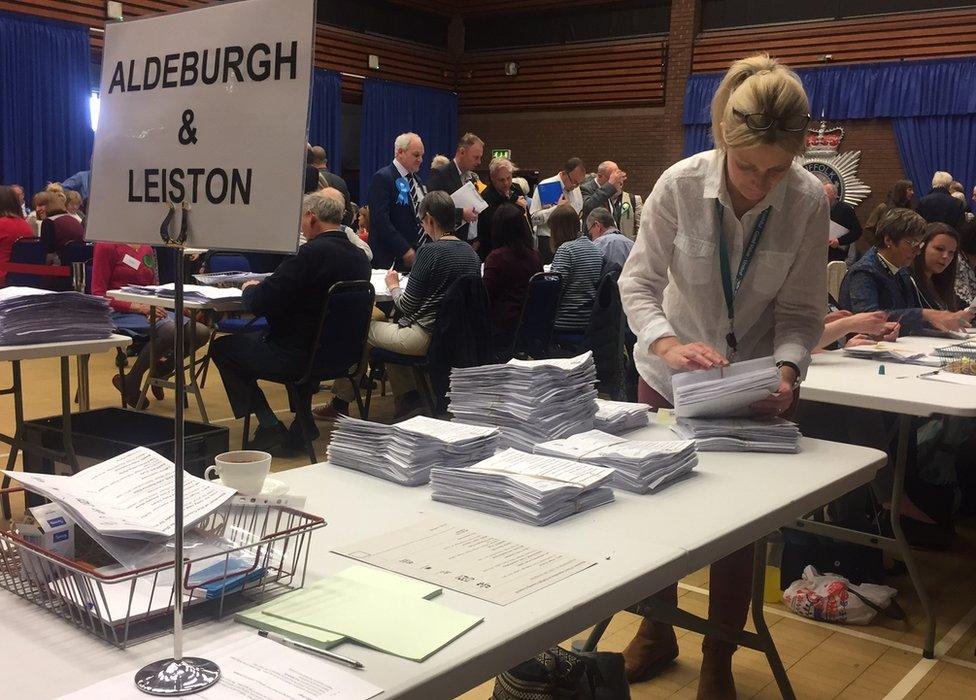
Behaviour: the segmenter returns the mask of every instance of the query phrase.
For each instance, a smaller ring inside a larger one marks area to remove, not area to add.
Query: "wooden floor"
[[[951,551],[943,553],[919,552],[920,565],[934,601],[938,621],[936,661],[923,660],[919,650],[922,638],[920,607],[906,575],[888,581],[900,591],[898,599],[908,616],[907,624],[886,620],[865,627],[838,627],[796,618],[778,604],[766,605],[766,618],[797,695],[802,699],[841,698],[852,700],[918,698],[941,700],[973,700],[976,694],[976,519],[958,523],[959,537]],[[695,698],[701,638],[695,633],[678,631],[681,654],[677,663],[655,680],[631,686],[633,698]],[[60,413],[57,360],[24,362],[25,412],[28,419]],[[749,650],[740,650],[735,657],[735,675],[740,698],[779,698],[764,656]],[[114,373],[113,354],[93,355],[91,362],[91,408],[120,405],[110,381]],[[212,421],[230,428],[232,448],[240,445],[241,422],[232,418],[217,372],[211,372],[203,395]],[[683,579],[679,588],[682,608],[703,615],[707,609],[708,577],[706,569]],[[601,650],[622,650],[632,636],[640,620],[631,614],[617,614],[602,641]],[[271,405],[288,421],[286,397],[280,387],[269,385],[266,390]],[[9,397],[0,397],[0,432],[12,433],[13,411]],[[391,397],[376,397],[373,414],[378,420],[389,420],[393,411]],[[172,395],[168,392],[163,402],[153,401],[148,411],[162,415],[173,415]],[[482,700],[491,697],[491,681],[460,696],[465,700]],[[308,463],[305,457],[274,460],[274,472]],[[316,446],[318,457],[323,459],[329,435],[325,429]],[[0,387],[10,386],[10,367],[0,365]],[[198,419],[195,404],[191,401],[187,419]]]

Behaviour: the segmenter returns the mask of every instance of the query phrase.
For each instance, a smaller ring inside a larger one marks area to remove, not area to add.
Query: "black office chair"
[[[318,330],[313,343],[308,363],[300,377],[275,375],[266,375],[258,378],[284,385],[288,393],[290,406],[298,421],[307,453],[312,464],[317,461],[313,444],[316,429],[311,409],[312,397],[322,381],[347,379],[352,384],[357,405],[361,415],[366,416],[357,380],[360,372],[374,301],[374,289],[368,281],[346,281],[333,284],[326,295]],[[245,417],[242,448],[246,450],[250,429],[250,410]]]
[[[446,411],[450,370],[455,367],[479,366],[493,361],[493,354],[488,298],[480,275],[462,275],[450,286],[438,310],[428,352],[422,356],[406,355],[375,347],[370,351],[370,371],[363,417],[368,419],[373,386],[383,374],[388,363],[412,368],[418,390],[432,418]]]
[[[549,357],[549,350],[552,340],[555,319],[557,314],[562,288],[562,277],[561,273],[544,272],[534,274],[529,282],[527,293],[511,348],[506,357],[498,358],[503,362],[514,357],[525,359],[543,359]]]

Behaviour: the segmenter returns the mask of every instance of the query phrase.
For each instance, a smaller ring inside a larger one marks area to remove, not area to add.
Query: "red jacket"
[[[125,285],[151,285],[157,283],[157,269],[155,253],[152,247],[148,245],[133,246],[126,244],[99,242],[95,244],[92,273],[92,294],[98,296],[107,296],[107,291],[117,289]],[[120,312],[131,312],[131,303],[110,299],[110,304],[113,309]]]
[[[12,252],[12,247],[15,241],[22,237],[33,237],[33,231],[31,227],[25,219],[14,217],[0,217],[0,268],[3,268],[10,260]],[[0,269],[0,286],[5,285],[6,273],[6,269]]]

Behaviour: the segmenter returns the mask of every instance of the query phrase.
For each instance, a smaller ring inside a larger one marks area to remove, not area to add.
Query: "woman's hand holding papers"
[[[932,326],[937,330],[949,332],[961,330],[968,327],[973,318],[976,313],[976,309],[968,308],[961,311],[953,312],[928,309],[923,309],[923,318]]]
[[[794,369],[786,364],[779,368],[781,379],[778,391],[767,398],[752,404],[750,408],[755,418],[772,418],[779,415],[789,408],[793,401],[794,386],[798,378]]]
[[[686,371],[704,369],[709,369],[716,366],[725,366],[729,364],[727,359],[720,353],[709,345],[699,342],[683,344],[674,336],[668,336],[657,340],[652,344],[650,349],[668,364],[671,369],[679,371]]]

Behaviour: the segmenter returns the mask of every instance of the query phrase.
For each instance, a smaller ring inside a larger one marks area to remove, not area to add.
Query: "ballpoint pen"
[[[358,661],[335,653],[327,650],[323,650],[285,637],[265,630],[258,630],[259,635],[289,648],[313,654],[360,670],[364,669],[364,665]]]

